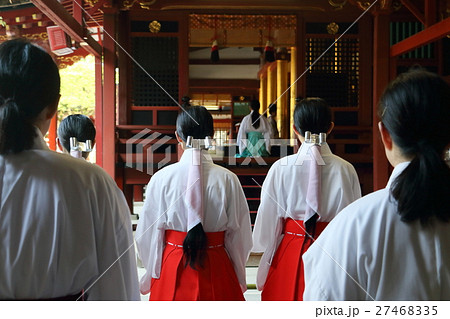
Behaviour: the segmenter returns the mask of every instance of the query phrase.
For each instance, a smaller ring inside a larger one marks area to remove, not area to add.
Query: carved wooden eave
[[[271,0],[247,0],[243,2],[242,0],[218,0],[214,1],[208,0],[123,0],[122,2],[121,9],[128,10],[134,7],[138,7],[149,10],[228,10],[251,11],[316,11],[323,12],[329,4],[325,1],[309,0],[304,1],[292,0],[279,0],[275,1]]]
[[[33,4],[43,13],[64,30],[71,38],[80,43],[87,43],[84,47],[87,51],[95,56],[100,57],[102,56],[102,47],[89,33],[86,26],[82,25],[65,9],[63,5],[56,0],[32,0]]]

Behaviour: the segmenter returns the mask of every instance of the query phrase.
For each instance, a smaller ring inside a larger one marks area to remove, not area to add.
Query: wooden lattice
[[[423,30],[424,28],[423,24],[419,22],[390,22],[390,45],[395,44]],[[434,43],[432,43],[421,47],[404,54],[399,57],[401,59],[435,59],[435,48]]]
[[[357,107],[359,102],[359,39],[355,38],[343,38],[336,42],[333,46],[334,38],[320,37],[308,37],[306,40],[306,66],[309,70],[306,75],[306,95],[310,97],[314,96],[323,97],[332,107]],[[325,54],[321,56],[330,46],[332,46]]]
[[[178,40],[174,37],[134,37],[132,40],[132,54],[137,63],[133,63],[133,78],[132,93],[134,106],[177,106],[178,94]],[[155,81],[159,84],[158,86]]]

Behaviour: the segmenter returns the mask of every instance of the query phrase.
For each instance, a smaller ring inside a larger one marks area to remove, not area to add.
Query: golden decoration
[[[6,27],[6,22],[2,19],[4,18],[0,16],[0,26],[5,27]]]
[[[57,57],[59,69],[63,69],[79,61],[83,58],[85,57],[81,56],[72,56],[68,57],[60,56],[62,57]]]
[[[244,101],[245,99],[245,97],[244,96],[240,96],[239,99],[240,101]]]
[[[348,0],[342,0],[341,2],[333,0],[328,0],[329,4],[332,6],[337,10],[339,10],[343,8],[346,4]]]
[[[89,6],[94,7],[94,5],[98,3],[98,0],[85,0],[85,1]]]
[[[338,33],[339,29],[339,25],[334,22],[331,22],[331,23],[327,25],[327,32],[332,35],[334,35]]]
[[[152,5],[157,1],[155,0],[151,0],[147,1],[143,0],[125,0],[124,2],[123,0],[123,5],[124,9],[131,9],[135,3],[139,3],[139,4],[141,8],[149,10],[151,5]]]
[[[149,24],[149,28],[150,32],[154,33],[158,33],[160,31],[161,27],[161,23],[155,20],[153,21]]]
[[[48,40],[48,36],[47,32],[41,32],[43,33],[33,34],[24,34],[20,36],[29,40],[34,41],[39,40],[46,41]]]
[[[402,5],[401,1],[395,0],[392,3],[392,7],[394,11],[397,11],[401,9],[403,5]]]

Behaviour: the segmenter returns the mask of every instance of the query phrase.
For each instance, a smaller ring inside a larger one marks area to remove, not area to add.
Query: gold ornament
[[[343,0],[340,2],[333,0],[328,0],[329,4],[332,6],[337,10],[343,9],[343,8],[346,4],[348,0]]]
[[[339,25],[334,22],[333,22],[327,25],[327,32],[332,35],[334,35],[338,33],[339,29]]]
[[[46,32],[41,32],[43,33],[31,34],[24,34],[20,36],[22,37],[32,41],[40,40],[43,41],[47,41],[48,39],[48,33]]]
[[[94,7],[96,3],[97,5],[98,1],[99,0],[85,0],[85,1],[89,6]]]
[[[63,69],[68,67],[69,66],[70,66],[84,58],[83,56],[71,56],[69,57],[57,57],[59,69]]]
[[[147,1],[141,0],[125,0],[123,3],[124,10],[125,9],[131,9],[136,2],[139,3],[139,4],[141,8],[149,10],[151,5],[152,5],[157,1],[155,0],[151,0]]]
[[[149,28],[150,32],[154,33],[158,33],[160,31],[161,27],[161,23],[159,23],[159,22],[155,20],[153,21],[149,24]]]

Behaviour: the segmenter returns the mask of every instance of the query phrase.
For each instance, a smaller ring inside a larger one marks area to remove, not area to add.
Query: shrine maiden
[[[213,135],[213,118],[204,107],[195,106],[186,108],[177,118],[177,138],[185,150],[179,162],[164,168],[153,175],[147,187],[145,203],[140,217],[136,234],[136,239],[139,255],[146,269],[145,275],[141,278],[140,289],[143,294],[150,294],[150,300],[244,300],[243,294],[246,290],[245,266],[252,244],[249,211],[246,199],[237,176],[228,170],[213,163],[203,146],[206,137]]]
[[[57,143],[60,150],[71,155],[72,157],[87,159],[95,144],[96,130],[94,124],[90,118],[81,114],[72,114],[62,120],[58,127],[57,134]],[[71,145],[71,141],[76,145]]]
[[[257,288],[262,291],[262,300],[302,300],[303,288],[303,268],[301,257],[313,241],[308,234],[316,238],[329,222],[346,206],[361,196],[359,181],[354,167],[348,162],[333,154],[324,139],[315,143],[311,142],[309,136],[305,141],[305,134],[320,137],[320,133],[330,133],[334,125],[331,119],[331,110],[324,100],[319,98],[308,98],[300,101],[295,107],[294,116],[295,125],[293,128],[302,145],[297,153],[278,160],[270,169],[262,186],[261,201],[258,211],[253,234],[254,245],[253,252],[264,252],[257,272]]]
[[[389,85],[381,97],[379,108],[381,121],[378,126],[387,157],[394,169],[385,188],[370,194],[351,204],[336,217],[304,256],[306,286],[304,294],[304,300],[450,300],[450,197],[450,169],[444,161],[444,151],[450,144],[450,86],[438,75],[419,69],[402,74]]]
[[[49,127],[51,118],[55,115],[59,99],[60,79],[57,66],[47,52],[25,40],[18,39],[4,42],[0,46],[0,236],[0,300],[140,300],[129,209],[123,195],[113,180],[98,166],[49,150],[43,138]]]
[[[272,130],[267,118],[259,113],[260,105],[259,101],[253,99],[250,103],[251,113],[245,116],[241,121],[236,141],[239,149],[239,157],[260,156],[269,156],[271,151],[270,144],[271,135],[273,135]]]

